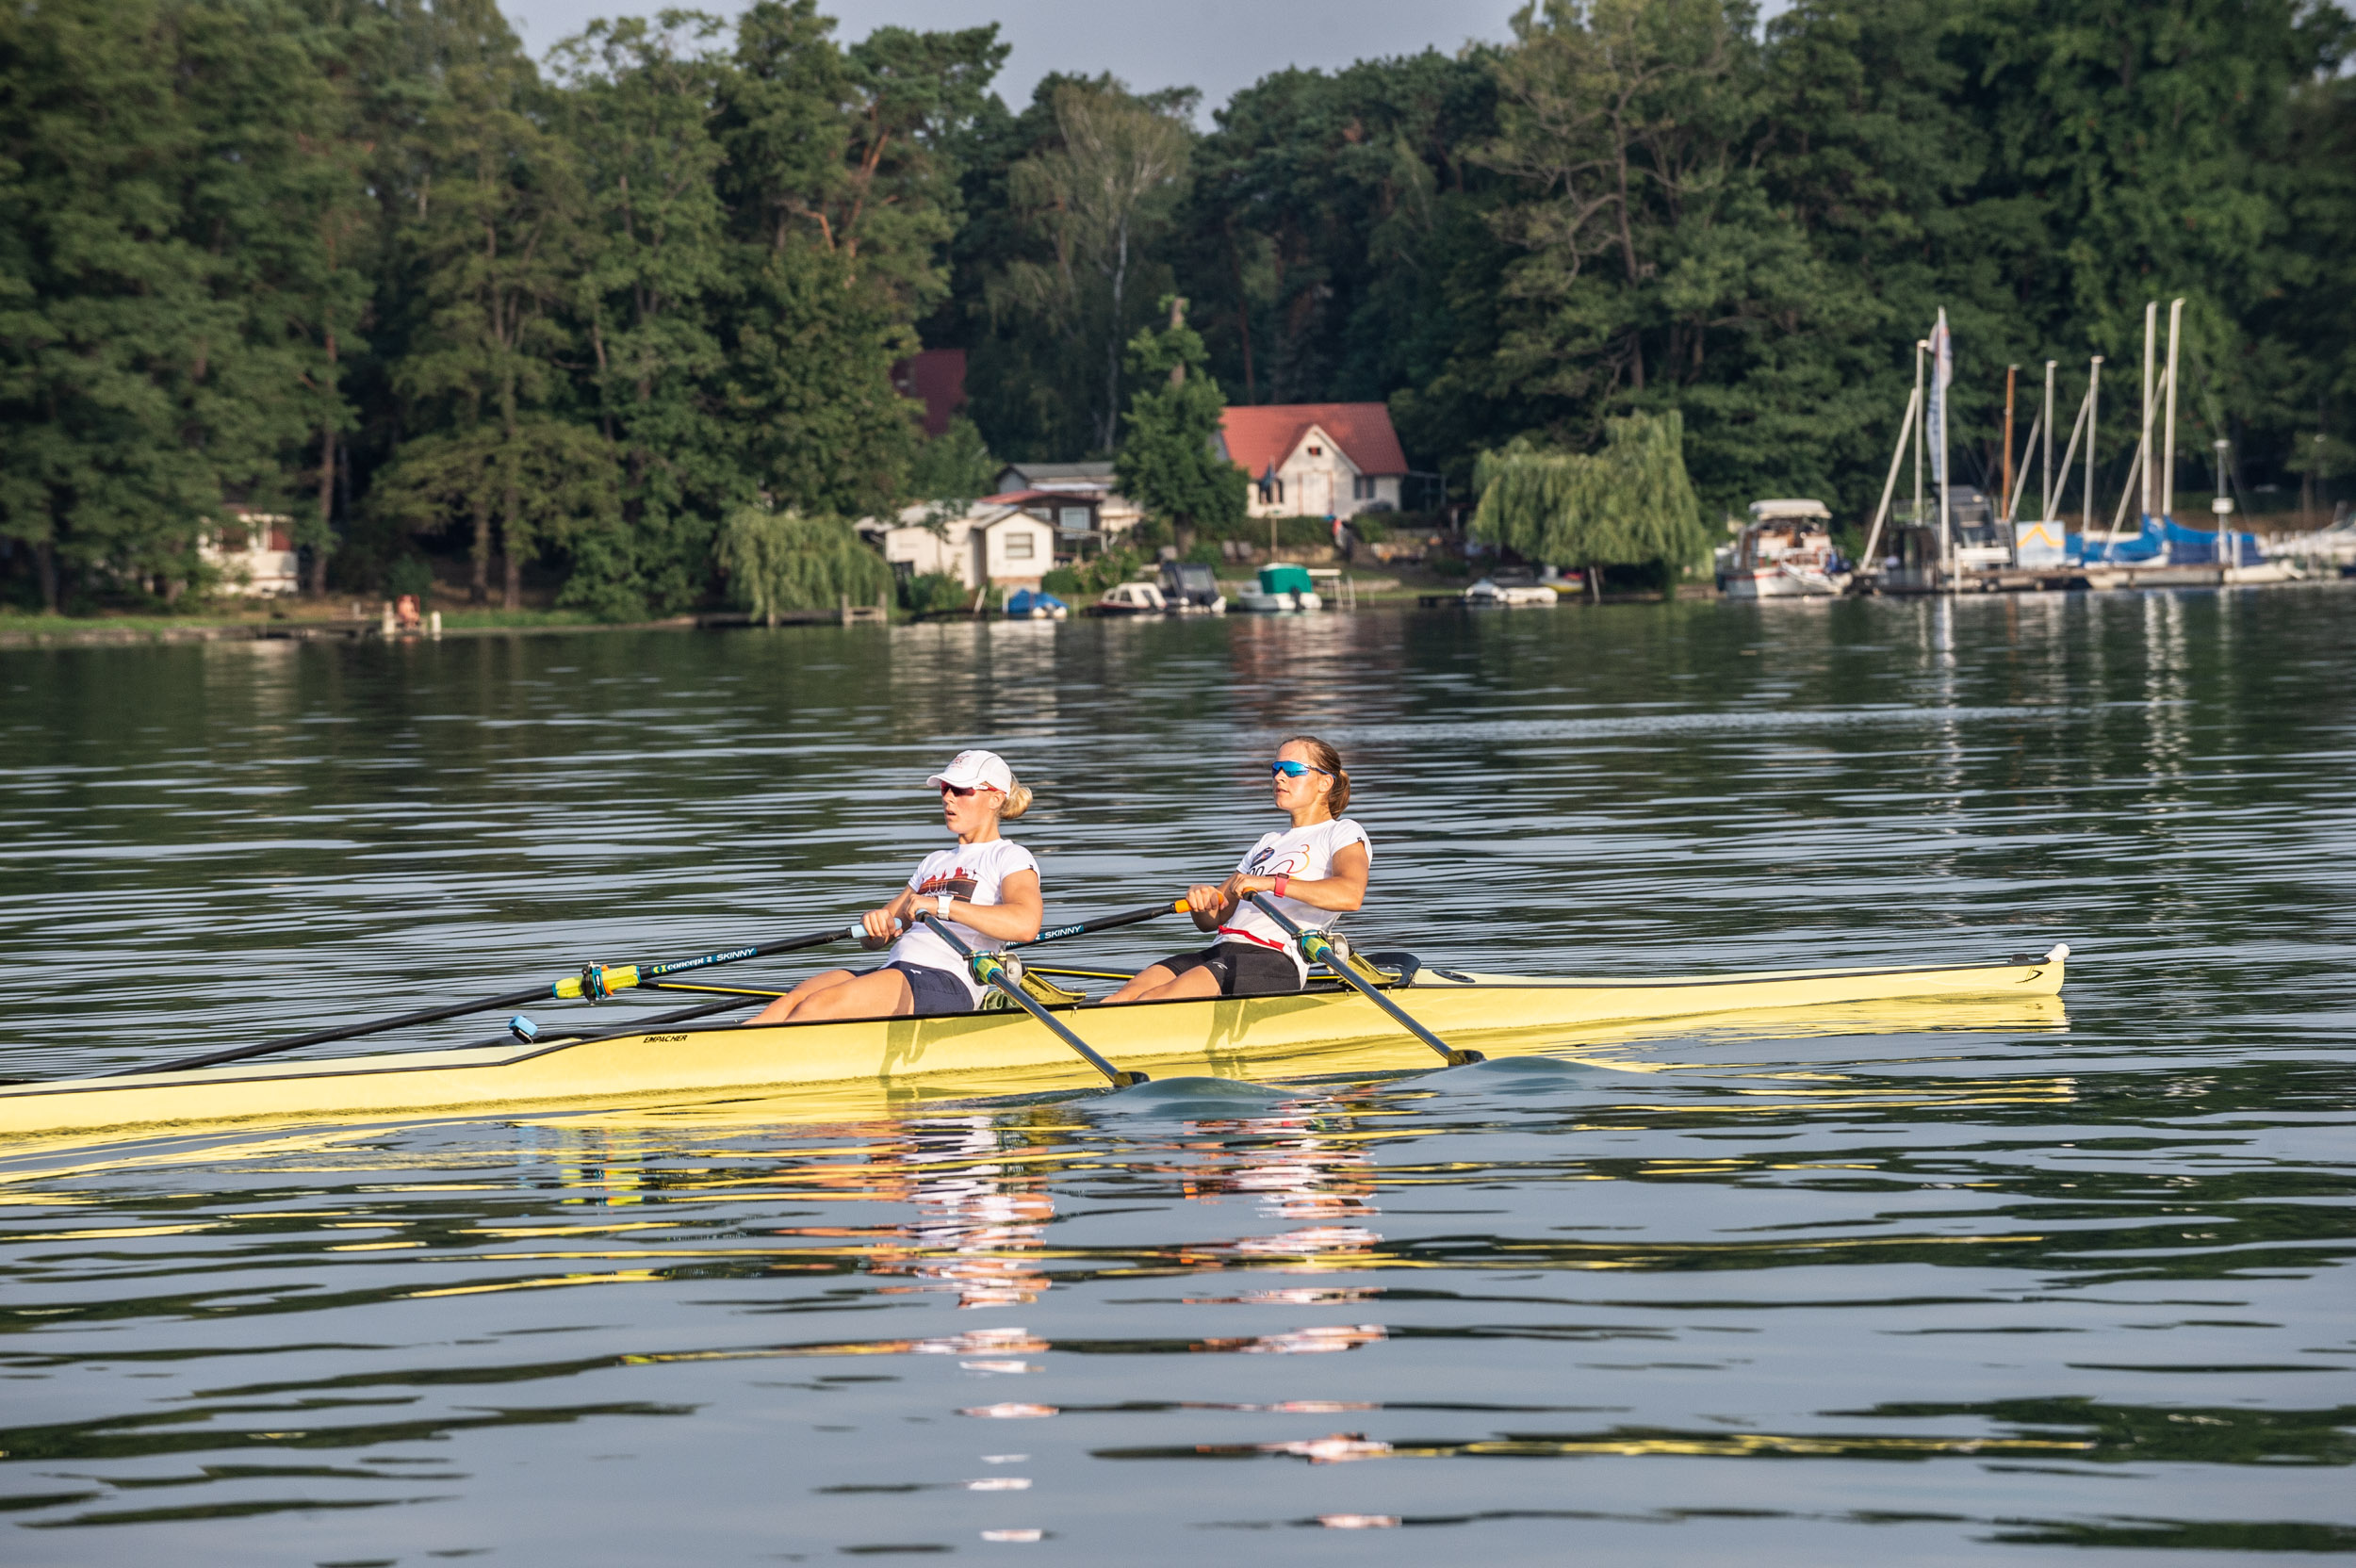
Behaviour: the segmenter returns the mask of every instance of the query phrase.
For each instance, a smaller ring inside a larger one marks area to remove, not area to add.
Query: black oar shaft
[[[569,985],[578,995],[579,976],[568,976],[564,980],[494,997],[428,1008],[387,1019],[383,1019],[122,1070],[113,1077],[196,1070],[310,1046],[445,1021],[470,1013],[519,1006],[564,997]],[[645,978],[818,946],[859,934],[861,928],[855,925],[671,963],[640,967],[636,975]]]
[[[549,999],[550,988],[544,985],[497,997],[419,1010],[394,1018],[319,1031],[278,1040],[234,1048],[159,1064],[127,1069],[108,1076],[125,1076],[199,1069],[308,1046],[444,1021],[469,1013],[511,1006],[520,1006]]]
[[[1187,913],[1190,907],[1186,900],[1182,899],[1072,924],[1045,929],[1033,939],[1006,944],[1009,950],[1141,923],[1173,913]]]
[[[918,918],[957,954],[965,957],[976,979],[1006,995],[1101,1073],[1116,1087],[1125,1087],[1149,1081],[1145,1073],[1118,1070],[1035,1000],[1026,994],[1009,974],[1003,960],[994,953],[977,953],[966,944],[935,915],[925,914]]]
[[[580,1033],[551,1031],[537,1037],[533,1045],[575,1044],[649,1032],[709,1015],[743,1007],[752,1002],[773,1000],[777,993],[762,992],[750,995],[732,994],[721,1000],[637,1020],[628,1025]],[[476,1042],[476,1046],[514,1044],[512,1037],[502,1036],[485,1041]]]
[[[1264,893],[1250,894],[1252,902],[1300,943],[1304,956],[1312,961],[1325,962],[1339,980],[1369,1000],[1422,1043],[1434,1051],[1452,1066],[1485,1060],[1480,1052],[1451,1048],[1377,988],[1357,975],[1322,932],[1303,929],[1282,912]]]

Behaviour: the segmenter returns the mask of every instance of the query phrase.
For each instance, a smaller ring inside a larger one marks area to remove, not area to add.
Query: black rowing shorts
[[[1197,968],[1208,968],[1219,983],[1219,994],[1229,997],[1292,994],[1304,988],[1300,972],[1289,954],[1242,942],[1221,942],[1201,951],[1160,960],[1176,977]]]
[[[898,960],[880,968],[900,972],[910,989],[913,1016],[939,1016],[975,1011],[971,993],[954,972]],[[870,970],[856,972],[862,974],[878,972]]]

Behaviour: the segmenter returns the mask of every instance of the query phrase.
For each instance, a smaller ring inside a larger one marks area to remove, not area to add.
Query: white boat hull
[[[1828,574],[1813,571],[1787,571],[1779,568],[1764,567],[1749,571],[1734,571],[1722,575],[1720,585],[1725,596],[1735,599],[1836,597],[1845,591],[1851,580],[1850,573]]]

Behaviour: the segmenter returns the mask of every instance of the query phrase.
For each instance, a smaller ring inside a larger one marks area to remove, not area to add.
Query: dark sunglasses
[[[1270,763],[1271,776],[1297,779],[1310,773],[1316,773],[1332,776],[1329,771],[1298,761],[1288,760],[1278,760]]]

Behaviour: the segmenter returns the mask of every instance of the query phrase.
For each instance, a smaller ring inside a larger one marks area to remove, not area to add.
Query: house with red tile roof
[[[1408,466],[1384,403],[1369,402],[1229,406],[1223,413],[1221,443],[1224,453],[1245,470],[1252,483],[1248,508],[1252,516],[1349,516],[1366,510],[1398,510]]]

